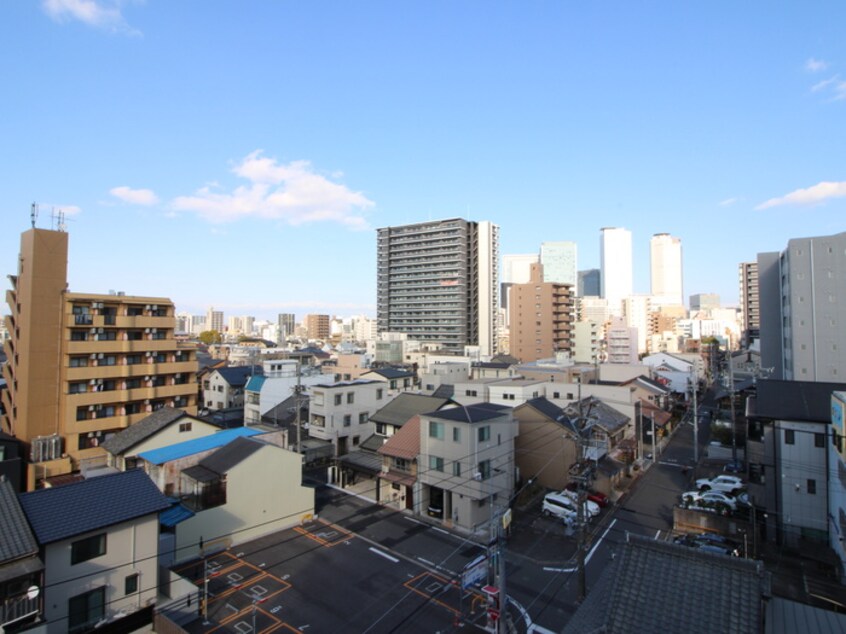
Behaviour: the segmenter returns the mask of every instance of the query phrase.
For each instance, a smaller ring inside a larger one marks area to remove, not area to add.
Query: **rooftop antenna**
[[[36,221],[38,214],[39,209],[37,203],[33,202],[31,206],[31,224],[32,228],[35,228]]]
[[[67,229],[65,212],[60,209],[57,211],[55,207],[53,207],[51,213],[51,225],[54,226],[56,231],[62,232],[66,232],[66,228]]]

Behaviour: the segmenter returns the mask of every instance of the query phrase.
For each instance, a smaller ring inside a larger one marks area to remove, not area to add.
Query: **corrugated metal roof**
[[[265,381],[267,377],[261,376],[252,376],[247,383],[245,390],[255,392],[260,392]]]
[[[195,515],[195,513],[177,501],[176,503],[172,503],[170,508],[160,513],[159,520],[161,525],[172,528],[183,521],[189,519]]]
[[[773,597],[767,602],[765,634],[794,634],[799,631],[805,634],[846,634],[846,615],[785,599],[777,597]]]
[[[420,452],[420,416],[415,416],[410,419],[387,440],[384,445],[377,450],[379,454],[402,458],[408,460],[416,459]]]
[[[170,506],[169,502],[143,470],[135,470],[97,477],[59,487],[42,489],[20,495],[20,502],[39,543],[46,544],[165,510]]]
[[[253,436],[263,432],[247,427],[238,427],[232,429],[224,430],[205,437],[190,440],[141,453],[139,457],[152,464],[159,465],[180,458],[220,447],[239,437]]]

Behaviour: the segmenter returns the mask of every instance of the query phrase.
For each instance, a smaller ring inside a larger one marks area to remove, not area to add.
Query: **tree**
[[[201,331],[199,335],[199,340],[203,343],[207,345],[216,344],[221,342],[222,338],[220,332],[216,330]]]

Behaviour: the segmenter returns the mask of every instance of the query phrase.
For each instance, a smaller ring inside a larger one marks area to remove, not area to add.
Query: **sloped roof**
[[[846,384],[840,383],[775,380],[758,380],[754,417],[776,420],[831,423],[831,392],[846,390]]]
[[[128,471],[96,477],[59,487],[42,489],[20,495],[19,499],[39,544],[47,544],[168,509],[171,505],[149,477],[140,468]]]
[[[629,385],[633,383],[637,383],[645,389],[652,391],[659,394],[669,394],[673,391],[666,386],[650,378],[643,375],[641,375],[621,384],[624,385]]]
[[[220,475],[225,474],[235,466],[262,448],[266,444],[253,438],[243,437],[238,437],[211,454],[203,458],[198,464]]]
[[[447,399],[451,399],[454,395],[455,390],[455,386],[451,384],[442,384],[437,387],[431,396],[438,398]]]
[[[438,411],[426,413],[428,417],[459,422],[475,423],[499,417],[513,408],[506,406],[489,403],[478,403],[469,405],[443,409]]]
[[[450,399],[411,393],[401,393],[369,417],[372,422],[391,424],[397,426],[401,426],[414,416],[423,413],[439,410],[450,403]]]
[[[387,367],[385,368],[380,368],[372,369],[365,373],[364,376],[370,373],[375,373],[387,379],[392,379],[412,377],[414,373],[408,370],[396,368]]]
[[[516,410],[526,407],[531,407],[543,415],[551,420],[558,422],[561,417],[565,414],[564,409],[554,404],[545,397],[538,397],[527,401],[523,404],[514,409]]]
[[[420,416],[413,416],[385,442],[385,444],[376,451],[380,454],[410,460],[416,459],[420,452]]]
[[[377,451],[385,443],[386,437],[378,434],[372,434],[364,440],[360,442],[359,446],[360,450],[373,452]]]
[[[0,565],[22,558],[37,554],[38,546],[20,504],[16,493],[8,480],[0,479],[0,537]]]
[[[101,446],[113,455],[121,454],[147,439],[181,418],[186,417],[197,420],[182,410],[170,407],[163,407],[149,415],[137,423],[133,424],[105,440]]]
[[[640,398],[641,409],[642,415],[654,421],[657,425],[664,426],[672,417],[671,413],[665,411],[646,400]]]
[[[256,376],[251,376],[249,380],[246,385],[245,390],[255,392],[260,392],[265,381],[266,377],[259,375],[254,375]]]
[[[339,462],[353,469],[367,473],[376,474],[381,471],[382,463],[381,457],[375,453],[370,451],[366,451],[356,450],[339,457]]]
[[[763,619],[763,597],[769,594],[769,578],[761,562],[704,552],[684,546],[630,534],[587,597],[563,630],[565,634],[601,633],[606,634],[641,634],[645,632],[719,632],[723,634],[748,634],[761,631]]]
[[[606,404],[600,399],[593,396],[584,398],[581,402],[576,402],[567,406],[564,410],[566,416],[572,419],[577,419],[582,416],[586,416],[592,425],[600,427],[608,433],[615,433],[630,422],[630,418],[612,407]]]
[[[263,432],[247,427],[238,427],[217,432],[208,436],[194,439],[140,453],[139,457],[152,464],[160,465],[166,462],[223,446],[236,438],[246,436],[253,436]]]
[[[217,369],[216,372],[232,387],[243,387],[251,375],[261,372],[260,366],[229,366]]]

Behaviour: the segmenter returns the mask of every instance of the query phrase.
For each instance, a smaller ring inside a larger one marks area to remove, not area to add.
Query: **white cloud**
[[[824,61],[813,58],[809,58],[805,63],[805,69],[810,72],[814,73],[822,71],[826,69],[829,65]]]
[[[772,198],[757,206],[755,210],[761,210],[784,205],[812,205],[821,203],[827,200],[835,198],[846,197],[846,181],[841,182],[821,182],[811,187],[804,189],[798,189],[783,196],[778,198]]]
[[[846,80],[842,80],[838,74],[828,79],[823,80],[812,86],[811,91],[814,92],[823,92],[830,95],[832,101],[846,100]]]
[[[172,208],[181,211],[192,211],[208,221],[215,223],[230,222],[249,217],[278,220],[294,225],[323,221],[336,222],[354,229],[369,228],[363,213],[375,204],[360,192],[356,192],[315,172],[308,161],[295,161],[282,165],[274,159],[262,156],[260,149],[248,155],[232,169],[233,173],[250,182],[229,192],[218,192],[219,186],[205,186],[191,196],[180,196],[172,201]]]
[[[130,34],[139,34],[136,30],[129,27],[122,14],[118,2],[113,0],[42,0],[42,7],[46,14],[55,21],[62,22],[69,20],[78,20],[92,27],[114,32],[120,32]]]
[[[730,206],[736,203],[739,199],[735,197],[734,197],[723,200],[719,204],[719,206],[724,207]]]
[[[125,186],[121,186],[110,189],[110,194],[123,201],[132,204],[146,206],[154,205],[160,201],[153,191],[149,189],[135,189]]]

